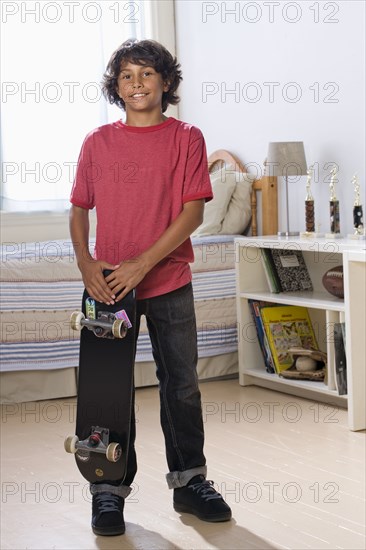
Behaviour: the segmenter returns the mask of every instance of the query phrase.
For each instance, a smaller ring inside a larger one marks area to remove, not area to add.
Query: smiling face
[[[154,68],[146,65],[137,65],[129,62],[122,65],[117,84],[118,95],[122,98],[125,103],[127,116],[135,112],[155,113],[161,115],[162,109],[162,98],[163,92],[169,91],[169,85],[163,82],[161,74],[156,72]]]

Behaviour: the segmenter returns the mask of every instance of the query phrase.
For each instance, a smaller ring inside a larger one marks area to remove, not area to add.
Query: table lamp
[[[283,232],[278,232],[278,236],[295,236],[299,235],[299,231],[290,231],[289,224],[289,211],[288,188],[288,176],[301,176],[307,174],[307,167],[303,142],[269,142],[268,153],[266,161],[266,165],[265,174],[271,176],[280,176],[285,178],[286,192],[286,204],[287,230]]]

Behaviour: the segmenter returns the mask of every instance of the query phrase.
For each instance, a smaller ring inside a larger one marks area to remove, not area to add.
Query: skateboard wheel
[[[69,436],[65,439],[64,443],[64,447],[67,453],[76,453],[77,450],[76,445],[77,444],[79,440],[78,436],[74,435],[75,436]]]
[[[121,456],[122,452],[122,450],[120,444],[115,442],[109,444],[106,450],[106,457],[108,461],[113,462],[117,462]]]
[[[80,331],[82,327],[82,320],[86,319],[85,318],[85,316],[82,312],[76,311],[71,314],[70,323],[70,325],[73,330]]]
[[[123,338],[126,336],[128,329],[127,325],[125,321],[121,319],[117,319],[117,320],[113,322],[112,329],[112,333],[115,338]]]

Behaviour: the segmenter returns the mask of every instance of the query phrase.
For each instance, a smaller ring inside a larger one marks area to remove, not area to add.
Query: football
[[[322,282],[325,289],[331,294],[339,298],[344,298],[343,272],[343,266],[339,265],[334,267],[330,269],[323,275]]]

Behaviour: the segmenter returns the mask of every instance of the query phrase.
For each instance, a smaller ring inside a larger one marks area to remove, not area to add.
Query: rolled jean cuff
[[[170,472],[166,474],[166,478],[168,485],[169,489],[180,488],[186,486],[189,481],[194,477],[198,475],[202,475],[206,477],[207,473],[207,466],[200,466],[184,471],[178,471]]]
[[[132,489],[131,487],[123,485],[116,486],[105,483],[90,484],[90,491],[92,495],[99,493],[103,493],[108,492],[123,498],[127,498],[130,493],[131,493]]]

